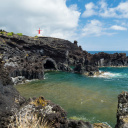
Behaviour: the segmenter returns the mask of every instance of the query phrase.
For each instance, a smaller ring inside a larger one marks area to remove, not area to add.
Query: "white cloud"
[[[100,9],[99,15],[105,17],[121,18],[128,18],[128,1],[119,3],[119,5],[117,7],[109,8],[107,4],[104,0],[102,0],[100,3],[101,8]],[[104,8],[101,7],[104,6]]]
[[[123,2],[118,5],[115,9],[120,13],[122,14],[120,15],[119,13],[119,17],[122,18],[128,18],[128,1],[124,2]]]
[[[115,7],[109,7],[105,0],[101,0],[99,1],[97,6],[92,3],[92,2],[85,5],[85,9],[86,9],[84,13],[82,15],[83,17],[87,17],[95,15],[103,17],[116,18],[128,18],[128,1],[122,2],[121,2]]]
[[[96,36],[100,36],[101,35],[103,30],[102,25],[102,23],[98,20],[92,20],[84,26],[83,30],[83,34],[81,35],[85,36],[92,35]]]
[[[121,26],[115,25],[111,26],[110,29],[116,30],[120,30],[125,31],[128,29],[126,28]]]
[[[93,4],[95,3],[91,2],[85,5],[85,9],[86,9],[82,15],[83,17],[87,17],[95,15],[97,15],[97,14],[95,10],[97,7]]]
[[[109,29],[107,28],[105,28],[103,23],[98,20],[94,20],[96,19],[89,21],[84,27],[82,32],[82,36],[95,36],[108,35],[112,35],[116,33],[111,33],[105,32]]]
[[[40,27],[43,31],[42,30],[42,35],[47,36],[54,36],[63,38],[68,39],[72,39],[72,35],[73,37],[75,35],[75,31],[78,25],[78,24],[80,13],[77,9],[77,5],[73,5],[69,7],[66,6],[66,0],[10,0],[0,0],[0,24],[0,28],[4,27],[8,31],[21,32],[24,34],[32,35],[36,35],[37,33],[36,29],[37,30]],[[69,34],[70,32],[71,34],[71,35]]]

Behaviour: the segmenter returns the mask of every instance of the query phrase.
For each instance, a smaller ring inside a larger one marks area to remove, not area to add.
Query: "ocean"
[[[119,68],[113,67],[103,67],[105,68],[100,68],[100,71],[107,71],[102,75],[98,77],[94,76],[95,77],[87,77],[83,75],[65,72],[58,71],[50,72],[46,72],[45,75],[45,79],[43,80],[34,81],[29,83],[16,86],[15,86],[21,94],[22,95],[27,98],[32,97],[37,97],[41,95],[55,103],[58,104],[67,111],[69,120],[70,119],[72,119],[88,121],[92,123],[96,123],[103,122],[110,125],[110,126],[114,128],[114,127],[116,123],[116,116],[118,99],[118,95],[123,91],[128,91],[128,68],[126,67]],[[110,51],[112,52],[107,52],[110,53],[114,53],[114,51]],[[90,53],[96,53],[91,51]]]

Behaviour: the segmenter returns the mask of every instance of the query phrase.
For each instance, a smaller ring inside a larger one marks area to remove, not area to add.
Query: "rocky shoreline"
[[[78,46],[78,42],[74,40],[74,44],[69,41],[56,38],[46,37],[35,37],[21,36],[14,34],[12,36],[8,36],[6,32],[1,31],[0,36],[0,96],[0,128],[4,128],[8,126],[11,122],[15,122],[15,120],[21,116],[25,115],[24,111],[29,112],[28,117],[29,119],[33,114],[39,115],[36,117],[43,119],[49,123],[53,121],[52,127],[59,128],[110,128],[104,124],[100,123],[92,125],[92,124],[88,122],[80,121],[68,120],[66,116],[66,112],[59,106],[44,99],[43,97],[35,98],[27,100],[18,93],[16,89],[14,89],[13,85],[22,82],[26,80],[40,79],[44,79],[44,72],[50,70],[71,72],[83,74],[89,76],[100,75],[99,67],[107,66],[111,67],[112,66],[117,66],[119,67],[124,66],[128,67],[128,58],[125,53],[121,53],[109,54],[101,52],[93,55],[83,50],[82,50],[81,46]],[[128,127],[127,118],[127,113],[128,93],[125,92],[119,95],[118,100],[117,123],[116,128],[121,128]],[[14,79],[12,83],[11,77]]]

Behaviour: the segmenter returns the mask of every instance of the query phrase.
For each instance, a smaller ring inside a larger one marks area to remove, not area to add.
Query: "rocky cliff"
[[[98,67],[105,66],[128,66],[128,58],[125,53],[121,53],[109,54],[101,52],[101,53],[96,54],[92,55],[85,51],[83,51],[80,45],[79,47],[77,41],[74,41],[74,43],[69,42],[71,41],[56,38],[48,37],[35,37],[21,36],[14,34],[13,33],[10,37],[7,32],[1,32],[0,35],[0,53],[3,57],[3,59],[8,70],[11,77],[23,76],[27,79],[43,79],[45,69],[46,70],[59,70],[72,72],[79,73],[83,73],[89,75],[93,75],[97,72],[99,71]],[[75,67],[73,70],[71,66]]]
[[[14,34],[12,36],[8,36],[8,32],[3,32],[5,33],[0,34],[0,53],[3,57],[5,64],[9,71],[9,75],[12,77],[21,76],[23,76],[28,79],[43,79],[43,75],[45,70],[57,70],[68,71],[72,72],[73,71],[70,67],[72,66],[77,67],[79,67],[78,71],[75,67],[75,72],[79,73],[88,72],[95,72],[95,69],[98,70],[98,68],[92,68],[96,66],[85,63],[86,58],[88,53],[87,52],[82,50],[81,46],[78,46],[77,41],[74,41],[74,43],[69,42],[71,41],[56,38],[46,37],[35,37],[21,36]],[[79,66],[81,63],[82,68],[80,67]]]
[[[7,70],[3,67],[4,64],[1,57],[0,59],[0,128],[2,128],[7,127],[7,123],[8,124],[10,119],[13,114],[15,114],[15,113],[25,101],[25,99],[21,96],[20,95],[18,91],[13,87],[13,84],[11,78],[10,78]]]

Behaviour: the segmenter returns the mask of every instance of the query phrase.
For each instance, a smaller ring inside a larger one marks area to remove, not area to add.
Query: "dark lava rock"
[[[117,123],[115,127],[118,128],[128,128],[128,92],[122,92],[118,97],[118,102],[117,117]]]
[[[62,108],[58,105],[53,104],[52,107],[53,105],[52,110],[54,113],[46,114],[45,118],[48,123],[51,124],[49,123],[53,122],[52,126],[56,128],[67,128],[68,127],[67,114]]]
[[[93,54],[87,54],[86,57],[85,65],[102,66],[128,66],[128,56],[127,58],[126,53],[118,53],[110,54],[102,52],[100,52],[100,53],[92,55]]]
[[[3,62],[1,58],[0,60],[0,128],[4,128],[7,127],[7,123],[8,125],[10,120],[10,116],[12,116],[19,108],[25,101],[25,99],[19,95],[18,91],[13,87],[11,79],[10,80],[9,75],[7,71],[3,66]]]
[[[66,64],[62,63],[58,63],[58,65],[57,66],[59,70],[63,71],[72,72],[72,69]]]
[[[98,72],[99,70],[100,69],[96,66],[87,65],[86,67],[85,65],[85,70],[88,72]]]
[[[78,63],[74,69],[74,72],[77,73],[83,74],[85,69],[81,63],[79,63],[79,65]]]

